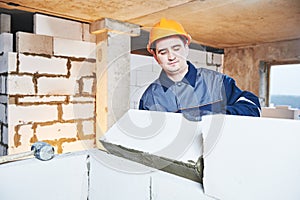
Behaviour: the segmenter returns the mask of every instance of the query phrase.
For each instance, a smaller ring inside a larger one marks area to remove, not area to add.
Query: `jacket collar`
[[[197,71],[193,64],[191,62],[187,61],[188,67],[188,71],[185,75],[183,79],[181,81],[190,85],[193,87],[195,87],[196,77]],[[170,79],[164,71],[165,70],[162,70],[159,77],[159,80],[164,90],[165,93],[169,88],[170,87],[176,83]]]

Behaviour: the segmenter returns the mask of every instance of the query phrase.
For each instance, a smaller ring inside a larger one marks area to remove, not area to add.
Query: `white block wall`
[[[35,141],[45,141],[54,146],[57,153],[86,149],[94,147],[95,141],[95,104],[96,68],[95,51],[96,47],[95,40],[95,35],[89,34],[89,24],[82,23],[39,14],[34,14],[34,33],[17,32],[16,41],[16,52],[12,52],[13,41],[11,33],[0,33],[0,52],[4,52],[0,57],[0,80],[1,84],[0,99],[1,97],[0,108],[1,113],[0,124],[1,131],[0,138],[0,154],[6,154],[7,149],[9,154],[27,151]]]
[[[1,200],[35,199],[52,200],[54,199],[59,200],[97,200],[101,199],[110,200],[120,199],[143,200],[153,199],[158,200],[164,200],[168,199],[177,200],[187,199],[192,200],[216,200],[206,195],[205,195],[201,184],[190,180],[186,179],[132,162],[95,149],[85,152],[79,152],[55,156],[52,160],[43,162],[36,159],[31,159],[0,165],[0,175],[1,179],[0,186],[1,190],[0,197]]]
[[[161,71],[161,68],[153,57],[132,54],[131,56],[130,91],[130,108],[137,109],[139,104],[139,100],[146,89],[151,82],[158,78]],[[217,71],[222,72],[223,55],[191,49],[190,50],[188,60],[192,62],[197,68],[200,67],[206,68]]]

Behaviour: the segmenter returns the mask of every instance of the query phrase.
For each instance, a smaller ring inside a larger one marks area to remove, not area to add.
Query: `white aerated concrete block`
[[[5,33],[3,32],[10,33],[11,31],[11,16],[9,14],[5,14],[1,13],[0,16],[0,33]]]
[[[206,63],[206,53],[208,52],[192,49],[189,50],[188,60],[190,60],[193,64],[198,65],[205,65]],[[196,66],[199,67],[201,66]]]
[[[158,78],[159,76],[159,74],[155,72],[138,71],[137,70],[136,84],[137,86],[142,87],[146,85],[148,85]]]
[[[32,125],[23,125],[19,127],[18,132],[18,133],[20,136],[19,144],[17,146],[19,147],[15,147],[14,139],[13,139],[15,134],[17,134],[14,132],[12,136],[12,131],[9,136],[11,139],[9,145],[10,149],[9,147],[9,154],[13,154],[18,153],[30,151],[32,143],[30,141],[30,137],[31,139],[34,135],[34,131],[32,127]],[[11,127],[10,125],[10,129],[13,129],[12,125]]]
[[[59,75],[64,75],[66,76],[68,72],[67,65],[67,59],[61,58],[52,57],[50,58],[39,56],[33,56],[29,55],[19,54],[19,71],[21,72],[36,73],[42,74]]]
[[[11,126],[19,124],[23,124],[35,122],[46,122],[51,121],[58,120],[58,110],[56,105],[43,105],[23,106],[19,106],[11,104],[9,104],[8,107],[8,124]]]
[[[16,94],[24,95],[28,95],[35,94],[33,81],[32,76],[28,76],[22,75],[24,76],[13,75],[9,75],[7,81],[7,93],[11,95]]]
[[[82,124],[82,130],[84,135],[96,134],[95,133],[95,122],[91,120],[87,121],[83,121]]]
[[[15,72],[17,68],[17,53],[10,52],[6,52],[1,56],[0,57],[0,73]]]
[[[80,62],[76,61],[71,61],[71,64],[70,75],[78,80],[79,79],[83,76],[91,76],[95,75],[96,71],[96,63],[85,61]]]
[[[50,125],[46,125],[42,126],[38,125],[36,128],[36,135],[38,139],[38,140],[42,141],[43,140],[53,140],[63,138],[75,138],[77,134],[77,124],[75,123],[57,123]]]
[[[217,200],[213,198],[208,196],[204,193],[202,185],[199,183],[179,177],[175,175],[169,174],[158,170],[150,174],[152,179],[152,199],[161,200],[169,199],[176,200],[174,199],[181,200],[185,199],[192,200]]]
[[[214,53],[213,56],[213,64],[218,65],[222,65],[223,63],[223,54],[218,54]]]
[[[87,103],[91,103],[95,102],[96,98],[95,100],[95,97],[91,97],[77,96],[73,97],[75,96],[70,96],[69,99],[70,102],[73,103],[77,102],[82,103],[86,102]]]
[[[296,120],[261,118],[241,116],[223,115],[203,116],[204,153],[203,151],[204,163],[204,190],[207,195],[224,200],[264,200],[268,199],[277,200],[287,199],[292,200],[298,200],[300,196],[300,192],[299,188],[300,182],[300,147],[299,143],[300,139],[300,123]]]
[[[112,155],[102,151],[89,150],[90,156],[90,182],[89,199],[93,200],[102,199],[133,199],[135,200],[144,199],[167,200],[165,199],[180,200],[184,199],[195,200],[211,200],[215,199],[205,195],[201,184],[196,182],[192,181],[167,173],[121,158]],[[130,184],[127,184],[129,180]]]
[[[96,57],[96,44],[94,43],[89,42],[72,40],[59,38],[54,38],[54,55],[57,56],[63,56],[81,58],[91,58],[95,59]]]
[[[23,97],[19,97],[18,100],[19,103],[52,103],[57,102],[61,103],[66,102],[66,98],[68,97],[64,96],[25,96]]]
[[[38,80],[38,94],[41,95],[74,95],[76,92],[77,84],[75,79],[71,78],[67,78],[51,77],[40,77]]]
[[[0,93],[3,94],[7,94],[7,76],[1,75],[0,76],[0,84],[1,82]]]
[[[8,95],[6,94],[0,94],[0,103],[5,104],[7,104],[8,100]],[[1,77],[1,76],[0,75],[0,77]]]
[[[0,36],[0,52],[1,54],[5,52],[12,52],[13,50],[13,34],[9,33],[1,33]]]
[[[41,54],[52,55],[53,51],[53,37],[48,36],[44,35],[40,35],[29,33],[21,32],[17,32],[16,35],[16,51],[20,53],[26,53]]]
[[[0,103],[0,122],[5,123],[7,123],[7,118],[6,120],[7,114],[6,109],[6,105]]]
[[[87,150],[91,149],[95,147],[95,140],[93,139],[89,139],[91,140],[78,140],[74,142],[64,142],[62,145],[63,153],[78,151]]]
[[[41,161],[37,159],[31,159],[0,165],[0,175],[1,179],[0,186],[1,190],[0,197],[1,200],[34,199],[53,200],[53,199],[60,200],[78,200],[89,199],[88,194],[88,172],[87,155],[73,154],[72,156],[68,155],[56,155],[55,158],[49,161]]]
[[[102,139],[108,142],[121,145],[128,148],[139,150],[168,158],[187,162],[188,160],[192,160],[196,162],[202,153],[202,146],[201,123],[187,120],[179,113],[157,112],[131,109],[123,116],[107,131]]]
[[[97,88],[93,88],[94,84],[94,78],[82,78],[83,84],[82,92],[85,93],[92,94],[96,92],[94,90]]]
[[[7,127],[3,125],[2,128],[2,143],[7,144],[8,144],[8,137],[9,139],[8,132],[8,128]]]
[[[35,14],[34,17],[34,32],[35,34],[46,35],[55,37],[64,38],[75,40],[82,40],[82,24],[79,22],[64,19],[55,17],[48,16],[40,14]]]
[[[94,104],[91,103],[87,104],[82,104],[79,103],[75,104],[66,104],[68,105],[63,104],[62,106],[63,112],[63,117],[62,115],[63,120],[82,119],[89,119],[94,117],[95,115],[95,108]]]
[[[149,197],[150,191],[150,177],[149,173],[152,169],[146,167],[140,164],[136,163],[117,157],[111,155],[104,152],[98,151],[91,151],[91,157],[90,161],[91,165],[90,176],[90,183],[89,198],[90,200],[105,199],[147,199],[152,199]],[[101,192],[98,192],[100,188]]]

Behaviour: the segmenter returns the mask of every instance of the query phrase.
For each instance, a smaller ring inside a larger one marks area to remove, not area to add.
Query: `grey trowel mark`
[[[150,167],[166,172],[185,178],[192,180],[196,182],[202,183],[202,179],[203,165],[202,158],[199,158],[196,164],[187,163],[155,155],[140,151],[134,149],[130,149],[123,146],[114,144],[101,140],[100,141],[106,150],[113,155],[127,159],[144,165]]]

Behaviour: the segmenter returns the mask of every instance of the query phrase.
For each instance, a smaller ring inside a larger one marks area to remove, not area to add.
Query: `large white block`
[[[69,102],[72,103],[94,103],[96,101],[95,97],[91,97],[79,96],[70,96],[69,98]]]
[[[25,125],[19,126],[17,134],[18,134],[19,138],[19,140],[16,139],[16,134],[15,129],[16,129],[13,125],[12,127],[9,123],[10,134],[9,132],[9,139],[10,137],[9,144],[9,150],[8,148],[9,154],[13,154],[30,151],[32,143],[31,144],[30,140],[34,135],[34,131],[31,124],[29,125]]]
[[[28,95],[35,94],[34,87],[34,85],[32,76],[28,76],[22,75],[24,76],[13,75],[9,75],[7,79],[7,94],[11,94],[9,95],[15,94]]]
[[[34,33],[37,34],[52,36],[57,37],[70,39],[75,40],[82,40],[82,24],[79,22],[59,18],[40,14],[35,14],[34,17]]]
[[[198,50],[192,49],[189,50],[188,61],[189,59],[192,63],[196,64],[197,63],[200,65],[206,64],[206,53],[207,52]],[[201,66],[196,66],[199,67]]]
[[[261,118],[238,116],[215,115],[203,117],[204,155],[204,189],[206,194],[223,200],[248,200],[285,199],[294,200],[298,200],[300,196],[300,191],[298,186],[300,185],[300,141],[300,123],[296,120]]]
[[[153,57],[149,56],[147,56],[131,54],[130,57],[130,70],[139,70],[152,71],[151,66],[153,61]]]
[[[29,55],[19,54],[19,71],[22,72],[34,73],[56,75],[64,75],[66,76],[68,72],[67,65],[67,59],[61,58],[52,57],[50,58],[38,56],[33,56]]]
[[[81,58],[90,58],[95,59],[96,57],[96,44],[94,43],[89,42],[72,40],[60,38],[54,38],[53,42],[54,54],[56,56],[63,56]]]
[[[7,94],[7,76],[1,75],[0,76],[0,82],[1,84],[0,89],[0,93],[3,94]]]
[[[2,128],[2,143],[4,144],[8,144],[8,138],[9,138],[8,134],[8,130],[7,126],[3,125]]]
[[[88,140],[79,140],[72,142],[64,142],[62,145],[63,153],[78,151],[87,150],[94,148],[95,148],[95,139],[90,139]]]
[[[84,135],[96,134],[95,133],[95,121],[91,120],[87,121],[83,121],[82,124],[82,131]]]
[[[149,199],[149,188],[150,178],[149,174],[140,172],[149,172],[153,169],[151,169],[139,164],[131,162],[127,160],[110,155],[104,152],[99,151],[91,151],[91,156],[90,160],[91,164],[90,177],[90,183],[89,198],[90,200],[105,199]]]
[[[50,125],[46,125],[40,126],[39,124],[36,128],[36,135],[39,141],[48,140],[53,140],[57,139],[58,140],[61,138],[76,138],[77,132],[77,123],[56,123],[54,124]]]
[[[0,57],[0,73],[15,72],[17,68],[17,54],[12,52],[3,52],[5,53],[1,56]]]
[[[148,86],[150,84],[159,77],[159,73],[153,72],[141,71],[137,71],[137,75],[136,80],[137,78],[136,83],[137,81],[136,85],[140,87],[143,87],[147,85]]]
[[[89,119],[94,117],[95,115],[95,107],[93,103],[77,103],[75,104],[66,104],[68,105],[63,104],[62,106],[63,112],[63,117],[62,115],[63,120],[82,119]]]
[[[18,100],[19,103],[65,103],[67,98],[66,96],[25,96],[23,97],[19,97]]]
[[[82,89],[82,93],[95,94],[95,89],[97,89],[93,86],[95,85],[94,82],[95,79],[93,78],[82,78],[83,85]]]
[[[5,104],[7,104],[8,100],[8,95],[6,94],[0,94],[0,103]]]
[[[214,53],[213,56],[213,64],[218,65],[222,65],[223,63],[223,54],[218,54]]]
[[[157,171],[153,172],[150,174],[151,178],[152,194],[152,199],[161,200],[169,199],[176,200],[181,200],[185,199],[192,200],[215,200],[215,199],[204,194],[203,188],[201,184],[178,176],[162,172],[157,170]]]
[[[40,77],[38,80],[38,94],[41,95],[73,95],[76,93],[77,89],[77,84],[76,79],[72,78],[68,78],[52,77]]]
[[[1,33],[0,36],[0,53],[5,52],[12,52],[13,50],[13,34],[11,33]]]
[[[49,161],[40,161],[36,159],[32,159],[16,162],[0,165],[0,174],[1,180],[0,185],[1,191],[0,196],[0,200],[34,199],[53,200],[64,200],[68,199],[73,200],[77,200],[88,199],[88,174],[87,155],[63,155],[61,156],[57,156],[53,159]]]
[[[83,76],[94,76],[96,72],[96,63],[92,62],[84,61],[81,62],[77,61],[71,61],[71,63],[70,76],[76,78],[77,80],[81,78]]]
[[[5,123],[7,123],[7,118],[6,105],[0,103],[0,122]],[[0,128],[1,130],[1,126]]]
[[[17,32],[16,35],[16,51],[20,53],[24,53],[41,54],[52,55],[53,51],[53,37],[48,36],[44,35],[39,35],[30,33],[22,32]]]
[[[9,14],[5,14],[1,13],[0,16],[0,33],[7,32],[5,33],[10,33],[11,31],[11,16]]]
[[[43,105],[23,106],[19,106],[11,104],[9,104],[8,107],[8,124],[12,126],[19,124],[25,124],[35,122],[47,122],[51,121],[58,120],[58,113],[57,106],[53,105]]]
[[[197,161],[202,154],[202,149],[201,122],[195,122],[189,121],[183,117],[183,115],[179,113],[156,112],[152,111],[136,110],[130,110],[123,116],[107,131],[102,139],[111,143],[118,144],[129,148],[138,150],[169,158],[186,162],[189,160]]]
[[[163,200],[167,199],[180,200],[184,199],[199,200],[213,200],[204,194],[201,184],[167,173],[147,167],[138,163],[132,162],[125,159],[114,156],[98,150],[89,150],[91,163],[90,178],[90,185],[89,196],[91,200],[102,199],[132,199],[136,200],[143,199],[150,199]],[[129,180],[130,184],[127,184]]]

